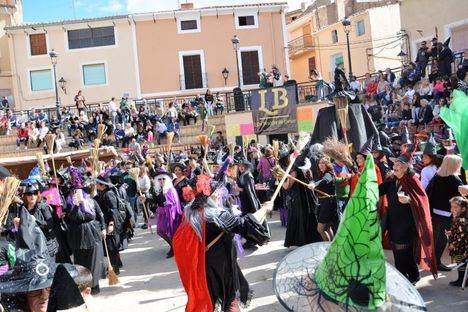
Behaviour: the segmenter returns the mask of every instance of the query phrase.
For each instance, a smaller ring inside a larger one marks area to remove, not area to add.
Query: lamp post
[[[53,48],[49,54],[53,66],[54,82],[55,89],[56,105],[56,113],[57,118],[59,118],[60,110],[60,104],[58,94],[57,81],[56,72],[56,68],[58,55]]]
[[[229,70],[227,70],[226,66],[222,71],[222,75],[224,79],[225,86],[227,85],[227,81],[229,74]]]
[[[400,57],[402,65],[402,66],[405,65],[405,60],[407,55],[402,49],[397,56]]]
[[[241,88],[241,82],[239,64],[238,53],[240,41],[236,34],[234,36],[231,41],[233,45],[234,51],[235,49],[236,61],[237,70],[238,82],[238,88]]]
[[[352,70],[352,65],[350,48],[349,35],[351,31],[351,22],[348,17],[346,17],[342,20],[342,24],[344,28],[344,31],[346,35],[347,47],[348,58],[349,74],[350,79],[352,75],[353,75]]]
[[[61,77],[58,82],[60,87],[63,91],[66,95],[67,94],[66,87],[66,85],[67,81],[62,77]]]

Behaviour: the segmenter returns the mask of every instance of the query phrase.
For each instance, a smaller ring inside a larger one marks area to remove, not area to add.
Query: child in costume
[[[451,198],[450,202],[451,206],[451,212],[453,217],[450,229],[446,233],[448,240],[448,246],[450,255],[455,262],[459,264],[467,259],[468,255],[468,201],[464,198],[460,196]],[[449,283],[452,286],[461,287],[465,271],[466,265],[464,265],[458,269],[458,279]]]

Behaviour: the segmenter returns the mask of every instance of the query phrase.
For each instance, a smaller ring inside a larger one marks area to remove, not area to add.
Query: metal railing
[[[310,49],[314,47],[313,43],[313,39],[312,35],[308,34],[309,35],[304,35],[300,37],[290,41],[288,43],[289,55],[294,54],[303,50],[305,50]]]

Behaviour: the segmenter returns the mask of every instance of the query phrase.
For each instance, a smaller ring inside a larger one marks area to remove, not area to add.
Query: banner
[[[284,133],[295,133],[298,131],[296,114],[296,108],[297,104],[296,97],[296,85],[281,87],[257,90],[251,92],[250,104],[253,116],[253,119],[255,127],[255,133],[258,135],[262,134],[264,135]]]

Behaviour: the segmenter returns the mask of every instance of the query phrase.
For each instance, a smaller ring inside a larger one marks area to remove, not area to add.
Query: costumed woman
[[[184,173],[186,169],[186,166],[182,163],[173,163],[175,164],[171,164],[171,170],[175,177],[172,182],[174,187],[176,190],[182,207],[186,204],[183,198],[183,188],[189,185],[189,181],[187,177],[186,177]]]
[[[332,241],[334,236],[333,229],[334,225],[338,222],[337,206],[335,190],[336,190],[336,178],[335,178],[333,165],[330,161],[328,157],[324,156],[318,160],[318,179],[309,185],[310,190],[316,190],[319,203],[317,214],[317,219],[318,223],[317,230],[324,241]]]
[[[96,180],[96,187],[98,194],[95,199],[101,209],[104,216],[104,220],[106,225],[106,241],[108,254],[113,270],[116,274],[120,274],[120,269],[123,265],[120,256],[120,235],[122,234],[125,220],[122,217],[120,210],[126,207],[120,207],[120,201],[118,197],[117,191],[110,181],[110,176],[107,174],[100,174]]]
[[[351,196],[355,189],[359,179],[364,167],[367,155],[371,154],[373,145],[373,137],[371,137],[356,155],[355,158],[356,163],[358,167],[358,171],[357,174],[353,174],[352,178],[351,179],[350,192],[350,196]],[[380,170],[378,166],[373,167],[375,168],[377,179],[377,183],[379,186],[382,182],[382,178]]]
[[[81,265],[89,269],[93,277],[91,289],[92,294],[99,294],[99,279],[103,276],[104,270],[104,254],[103,250],[102,239],[106,237],[106,224],[101,209],[95,200],[87,193],[83,189],[83,179],[78,171],[76,167],[70,167],[70,192],[66,200],[68,208],[67,217],[68,230],[67,231],[69,244],[73,254],[74,264]]]
[[[255,183],[254,178],[252,172],[253,167],[251,163],[245,159],[241,159],[238,164],[239,176],[237,180],[237,187],[239,192],[240,208],[243,216],[249,213],[253,213],[259,209],[260,209],[260,201],[255,190]],[[244,249],[254,248],[255,244],[248,239],[244,245]]]
[[[288,215],[287,226],[284,244],[285,247],[297,246],[301,246],[322,240],[317,230],[317,222],[315,212],[317,201],[316,195],[303,185],[293,180],[292,177],[308,183],[307,182],[303,169],[307,171],[310,167],[310,161],[307,162],[305,157],[300,156],[296,161],[290,173],[291,177],[290,176],[282,186],[284,190],[284,204],[288,210]],[[283,152],[278,159],[280,164],[284,169],[288,166],[290,161],[289,156],[289,152]]]
[[[42,231],[46,239],[47,247],[50,257],[55,257],[58,251],[58,243],[56,239],[54,231],[53,232],[54,224],[52,214],[52,209],[44,200],[43,202],[40,195],[38,183],[28,183],[23,190],[23,205],[12,207],[15,211],[13,216],[10,209],[10,218],[18,217],[22,207],[25,207],[34,218],[36,223]]]
[[[435,256],[431,217],[430,218],[429,202],[426,194],[419,180],[411,170],[412,156],[410,153],[405,153],[396,158],[390,158],[394,164],[394,178],[388,180],[382,183],[379,187],[380,196],[387,195],[388,203],[388,209],[386,213],[382,218],[383,228],[383,233],[388,232],[389,237],[395,261],[395,266],[411,283],[415,284],[420,278],[417,262],[419,259],[419,264],[424,270],[428,270],[432,273],[434,277],[437,277],[437,266]]]
[[[234,216],[226,208],[217,206],[210,197],[212,192],[208,177],[198,176],[196,187],[188,187],[184,189],[184,196],[189,203],[184,210],[184,218],[174,237],[174,246],[175,258],[181,279],[188,296],[188,301],[185,311],[189,312],[204,311],[239,311],[239,304],[245,305],[249,303],[252,296],[250,288],[237,263],[237,253],[233,241],[234,234],[239,234],[260,245],[269,239],[268,231],[261,225],[253,215],[249,214],[242,216]],[[273,208],[271,202],[266,202],[258,213],[264,215]]]
[[[157,209],[156,212],[157,216],[156,219],[157,231],[158,235],[166,241],[170,247],[170,249],[167,254],[167,258],[173,257],[174,255],[172,244],[172,239],[181,221],[182,215],[182,209],[178,194],[172,183],[172,177],[167,172],[159,171],[154,180],[154,187],[156,194]]]

